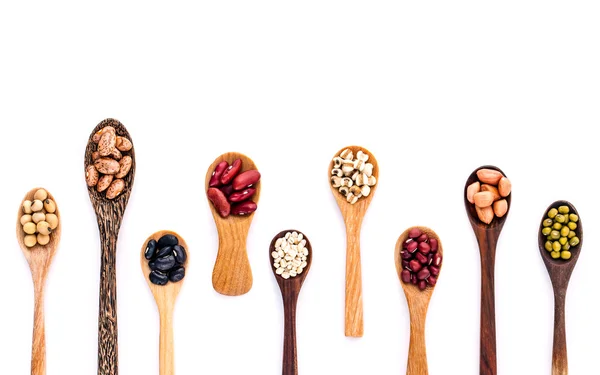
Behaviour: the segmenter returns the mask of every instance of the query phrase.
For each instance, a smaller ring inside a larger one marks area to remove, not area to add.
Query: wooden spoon
[[[570,277],[579,257],[583,240],[583,235],[581,219],[577,222],[577,227],[574,231],[580,240],[579,244],[570,249],[572,255],[569,260],[557,259],[553,259],[545,248],[546,237],[541,232],[543,225],[543,221],[547,218],[547,214],[550,209],[565,205],[570,208],[570,213],[579,214],[573,205],[567,201],[560,200],[551,204],[545,212],[544,216],[538,230],[538,245],[540,253],[548,272],[553,287],[554,293],[555,308],[554,315],[554,333],[552,363],[552,375],[564,375],[568,374],[568,366],[566,340],[565,317],[565,306],[566,294]]]
[[[370,194],[366,197],[362,197],[353,205],[347,202],[345,197],[329,181],[329,185],[339,207],[346,226],[346,277],[345,300],[345,335],[348,337],[362,337],[364,331],[363,318],[362,285],[360,249],[360,235],[361,227],[364,216],[377,188],[379,181],[372,187]],[[379,180],[379,173],[378,164],[373,154],[363,147],[357,146],[349,146],[341,149],[333,156],[328,168],[328,181],[331,177],[331,171],[333,168],[333,158],[338,156],[346,149],[350,149],[354,156],[360,150],[369,155],[368,163],[373,164],[373,176]]]
[[[512,193],[505,198],[508,204],[508,210],[502,218],[495,217],[490,224],[486,224],[480,221],[475,210],[475,206],[468,201],[466,196],[467,188],[470,184],[478,180],[476,173],[480,169],[484,168],[497,170],[505,175],[498,167],[487,165],[476,169],[469,177],[466,182],[463,196],[467,214],[479,245],[481,261],[481,278],[482,284],[481,295],[480,340],[480,375],[488,375],[497,374],[496,346],[495,309],[495,299],[494,276],[496,245],[503,226],[510,211]]]
[[[57,204],[55,213],[59,221],[59,226],[50,234],[50,242],[45,245],[37,244],[29,249],[24,243],[24,239],[25,233],[21,224],[20,219],[23,214],[23,202],[26,200],[33,200],[34,195],[40,188],[36,188],[29,191],[24,198],[18,211],[16,229],[17,239],[20,247],[29,265],[32,275],[34,287],[34,319],[32,348],[31,371],[31,375],[44,375],[46,372],[46,356],[45,333],[44,310],[44,291],[46,278],[52,261],[60,241],[61,233],[60,212]],[[56,203],[54,197],[48,191],[48,197]]]
[[[136,163],[134,147],[128,153],[132,159],[132,165],[129,173],[125,178],[125,188],[119,196],[111,200],[106,198],[104,193],[98,193],[95,187],[88,187],[88,193],[97,217],[101,246],[101,263],[99,303],[98,342],[98,375],[118,375],[118,349],[116,271],[116,255],[118,235],[124,214],[131,192],[134,180]],[[116,131],[116,135],[125,137],[133,143],[132,139],[125,127],[118,121],[114,119],[105,119],[96,126],[90,135],[85,152],[84,165],[84,174],[87,167],[93,163],[92,154],[96,149],[96,145],[92,139],[93,135],[106,126],[112,126]]]
[[[408,239],[408,234],[411,229],[417,228],[432,238],[438,240],[438,253],[443,256],[443,248],[438,236],[434,231],[426,227],[419,226],[408,229],[401,234],[396,244],[395,251],[395,264],[400,282],[405,294],[410,314],[410,339],[407,370],[407,375],[424,375],[428,374],[425,339],[425,325],[428,306],[435,286],[428,285],[425,290],[420,290],[417,285],[402,283],[401,276],[401,272],[403,271],[402,260],[400,253],[404,242]]]
[[[142,272],[155,299],[159,311],[160,319],[159,370],[160,375],[171,375],[175,374],[174,367],[174,350],[173,327],[173,313],[176,300],[184,280],[174,283],[170,281],[164,286],[154,284],[150,281],[149,276],[151,271],[148,264],[145,254],[147,243],[152,239],[157,241],[166,234],[171,234],[177,237],[179,243],[186,251],[188,257],[184,263],[186,270],[189,263],[189,250],[186,243],[182,237],[175,232],[162,230],[155,233],[146,239],[142,247],[140,256]]]
[[[291,229],[282,231],[275,236],[271,242],[269,248],[269,262],[274,275],[282,294],[284,309],[284,343],[282,373],[284,375],[298,375],[296,337],[296,314],[297,302],[300,290],[309,271],[312,261],[312,247],[307,237],[302,232]],[[306,242],[305,246],[309,252],[306,260],[307,264],[302,273],[288,279],[284,279],[281,275],[276,274],[276,270],[273,265],[273,258],[271,254],[275,249],[275,244],[278,238],[284,237],[289,232],[293,232],[302,233]]]
[[[243,295],[251,289],[253,281],[252,274],[246,247],[246,243],[249,230],[254,214],[254,212],[246,216],[231,215],[225,218],[221,217],[209,200],[208,202],[217,229],[219,240],[218,252],[212,276],[213,287],[220,294],[232,296]],[[237,159],[241,159],[242,165],[240,173],[249,170],[258,169],[250,158],[240,153],[234,152],[228,152],[217,157],[207,170],[205,185],[205,191],[207,191],[210,178],[216,166],[222,161],[226,161],[230,164]],[[257,190],[251,199],[258,204],[262,185],[260,181],[253,187]]]

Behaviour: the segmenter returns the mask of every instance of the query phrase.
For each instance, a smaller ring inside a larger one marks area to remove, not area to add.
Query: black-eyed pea
[[[36,237],[37,243],[43,246],[48,244],[50,241],[50,236],[39,233],[38,233]]]
[[[45,216],[47,216],[42,212],[37,212],[32,215],[32,219],[33,223],[37,224],[38,223],[45,220]]]
[[[29,222],[32,222],[32,216],[33,215],[27,214],[21,216],[20,221],[21,225],[24,225]]]
[[[23,212],[26,214],[30,214],[33,212],[31,208],[32,204],[32,201],[30,200],[25,200],[23,203]]]
[[[121,194],[125,187],[125,181],[122,179],[115,179],[110,185],[106,193],[106,198],[110,199],[114,199],[115,198]]]
[[[38,200],[43,201],[47,199],[48,195],[48,193],[43,189],[38,189],[34,195],[34,200]]]
[[[58,219],[57,215],[53,214],[46,214],[45,221],[49,223],[51,229],[53,230],[57,228],[58,226]]]
[[[34,213],[37,212],[41,211],[43,208],[43,203],[41,200],[37,200],[37,199],[32,202],[31,209]]]
[[[44,200],[44,208],[47,213],[54,213],[56,210],[56,206],[55,202],[51,199],[47,198],[48,199]]]
[[[86,169],[86,182],[89,187],[93,187],[97,185],[99,178],[99,173],[95,167],[94,165],[89,165]]]
[[[94,162],[94,166],[97,170],[99,173],[106,174],[115,174],[119,172],[120,167],[119,162],[115,160],[110,158],[102,157]]]
[[[36,224],[32,222],[29,222],[23,225],[23,231],[27,234],[35,234],[37,229],[37,228]]]
[[[115,177],[118,178],[124,178],[129,172],[131,168],[132,164],[132,158],[129,156],[125,156],[120,160],[119,164],[120,168],[118,172]]]
[[[37,223],[37,232],[44,235],[49,235],[51,232],[52,231],[48,222],[44,221],[39,221],[41,222]]]
[[[96,186],[98,192],[102,192],[108,189],[114,178],[114,175],[104,175],[98,180],[98,184]]]
[[[29,234],[24,237],[24,244],[28,247],[30,248],[36,245],[37,244],[37,240],[36,235],[32,234]]]

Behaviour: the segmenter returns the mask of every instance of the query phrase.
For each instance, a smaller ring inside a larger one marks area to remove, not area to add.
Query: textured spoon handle
[[[559,290],[554,293],[555,300],[554,323],[553,352],[552,359],[552,375],[568,375],[568,364],[566,338],[565,315],[565,304],[566,290]]]
[[[284,294],[284,343],[283,356],[282,375],[294,375],[298,374],[297,357],[296,332],[296,315],[297,299],[298,295],[294,292]]]
[[[240,228],[236,230],[223,230],[219,229],[219,248],[212,276],[213,287],[219,293],[224,295],[235,296],[243,295],[251,289],[253,281],[252,274],[246,248],[246,243],[248,232],[248,228]]]
[[[428,370],[425,340],[425,323],[427,308],[427,304],[412,303],[409,307],[410,313],[410,339],[407,368],[407,375],[428,375]]]
[[[346,221],[346,228],[347,247],[346,262],[346,277],[345,300],[345,335],[348,337],[362,337],[364,329],[363,322],[362,280],[361,269],[360,242],[360,223]]]
[[[101,235],[101,250],[102,248],[99,302],[98,339],[98,375],[118,375],[118,342],[117,319],[117,300],[116,277],[116,250],[117,236],[111,237]]]
[[[488,235],[480,242],[481,262],[481,294],[480,339],[480,375],[496,375],[497,371],[496,344],[495,305],[495,288],[494,284],[496,243],[497,239],[493,236]]]
[[[173,312],[172,308],[170,308],[160,312],[160,336],[159,361],[160,375],[175,375],[174,364],[174,350],[173,327]]]
[[[44,297],[43,280],[38,280],[34,282],[35,295],[34,308],[34,322],[32,346],[31,371],[31,375],[46,375],[46,356],[45,333],[44,304]]]

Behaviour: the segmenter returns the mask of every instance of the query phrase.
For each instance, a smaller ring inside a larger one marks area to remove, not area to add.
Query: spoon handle
[[[555,301],[554,322],[553,352],[552,359],[552,375],[568,375],[568,364],[567,353],[566,338],[565,315],[565,305],[566,289],[555,290],[554,297]]]
[[[497,371],[496,346],[495,302],[495,288],[494,284],[495,264],[495,257],[497,240],[497,236],[491,235],[486,231],[482,231],[481,239],[478,235],[481,258],[481,295],[480,328],[480,375],[496,375]]]
[[[428,302],[424,305],[423,303],[414,302],[409,304],[410,318],[410,339],[407,369],[406,375],[428,375],[428,370],[425,340],[425,322]]]
[[[160,312],[160,335],[159,358],[160,375],[175,375],[174,366],[174,350],[173,327],[173,308],[168,308]]]
[[[44,305],[44,281],[41,277],[34,279],[34,322],[32,347],[31,370],[31,375],[46,375],[46,355],[45,332]]]
[[[345,312],[345,336],[350,337],[362,337],[364,332],[363,315],[362,288],[361,262],[360,247],[360,230],[361,220],[353,217],[346,221],[346,241],[347,245],[346,264]]]
[[[100,280],[99,303],[98,338],[98,375],[118,375],[118,369],[117,301],[116,279],[116,252],[117,236],[111,236],[107,233],[118,233],[118,227],[116,232],[103,230],[101,224],[101,271]]]
[[[284,313],[284,341],[283,356],[282,375],[298,375],[296,336],[296,312],[298,293],[294,289],[289,288],[286,293],[283,293]]]
[[[249,227],[239,226],[235,227],[227,226],[225,229],[218,226],[219,236],[219,246],[212,276],[213,287],[218,293],[231,296],[237,296],[245,294],[251,289],[253,281],[251,269],[247,253],[246,246],[247,238]]]

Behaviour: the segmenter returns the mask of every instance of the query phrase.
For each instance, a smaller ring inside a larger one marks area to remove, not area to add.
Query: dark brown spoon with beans
[[[481,261],[481,281],[480,342],[480,375],[493,375],[497,374],[495,311],[495,297],[494,278],[495,258],[497,242],[509,212],[511,200],[510,183],[503,172],[495,166],[485,165],[473,171],[466,181],[464,192],[464,201],[467,214],[479,245]],[[481,208],[470,201],[474,201],[482,206],[488,203],[489,199],[494,199],[492,205]],[[507,191],[496,200],[497,191]],[[483,191],[486,184],[489,190]],[[478,196],[477,193],[483,193]]]
[[[135,174],[135,155],[131,137],[125,127],[118,121],[114,119],[105,119],[96,126],[89,137],[84,158],[85,175],[89,196],[97,217],[101,246],[101,259],[99,304],[98,339],[98,375],[118,375],[117,295],[116,286],[116,260],[117,240],[124,213],[130,196]]]
[[[538,231],[538,244],[540,253],[549,275],[553,287],[555,304],[554,317],[554,330],[552,364],[552,375],[568,375],[568,368],[565,321],[565,300],[569,281],[581,251],[583,236],[581,221],[577,211],[573,205],[567,201],[560,200],[551,204],[546,211]]]

